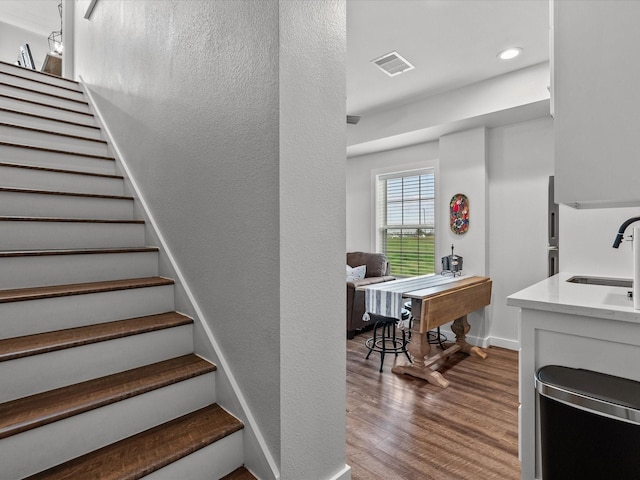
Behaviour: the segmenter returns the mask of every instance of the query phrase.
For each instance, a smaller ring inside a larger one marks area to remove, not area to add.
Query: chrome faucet
[[[624,233],[627,228],[630,224],[640,220],[640,216],[638,217],[634,217],[627,220],[620,226],[613,244],[613,248],[618,248],[622,242]]]

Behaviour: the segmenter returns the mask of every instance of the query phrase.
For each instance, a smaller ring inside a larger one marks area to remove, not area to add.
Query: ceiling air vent
[[[394,51],[376,59],[372,60],[372,63],[376,64],[377,66],[390,76],[394,76],[404,72],[415,68],[413,65],[396,52]]]

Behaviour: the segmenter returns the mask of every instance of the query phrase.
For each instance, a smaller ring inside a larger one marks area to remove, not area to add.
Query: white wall
[[[486,160],[486,129],[480,128],[441,137],[439,144],[440,170],[438,201],[438,234],[436,244],[437,258],[451,253],[450,247],[453,243],[455,253],[463,256],[463,271],[477,275],[486,275],[488,257],[486,249],[487,243],[487,208],[488,182]],[[469,230],[463,234],[454,234],[449,227],[450,199],[458,193],[465,194],[469,200]]]
[[[278,185],[270,185],[279,192],[280,322],[280,409],[281,473],[284,480],[348,478],[350,474],[346,468],[346,420],[345,416],[346,380],[344,255],[345,243],[346,36],[346,6],[343,0],[298,1],[280,1],[279,115],[280,153]],[[272,280],[267,276],[261,282],[268,285]]]
[[[631,241],[624,241],[618,249],[613,249],[612,245],[619,227],[628,218],[640,216],[640,208],[636,207],[592,209],[584,210],[561,205],[560,214],[560,269],[565,272],[579,274],[633,278],[632,255]],[[632,228],[640,226],[640,222],[628,226],[625,239],[632,235]]]
[[[451,242],[455,245],[455,251],[464,257],[464,272],[490,276],[493,281],[492,304],[481,314],[470,316],[470,338],[479,343],[483,342],[510,348],[518,348],[517,309],[506,306],[506,296],[546,277],[547,231],[547,178],[553,174],[553,122],[550,117],[487,130],[477,129],[443,137],[441,141],[351,158],[347,162],[347,250],[373,250],[372,234],[374,226],[371,179],[375,173],[438,165],[437,196],[439,202],[436,258],[449,254]],[[448,203],[454,193],[466,193],[470,200],[470,232],[461,236],[450,233],[448,225]]]
[[[491,129],[488,136],[489,164],[489,273],[493,281],[490,336],[492,344],[509,348],[518,348],[518,308],[506,306],[507,296],[547,277],[547,209],[548,177],[554,173],[553,139],[553,121],[550,117]],[[565,237],[561,231],[560,264],[562,266],[569,247],[565,248]],[[560,212],[560,221],[564,216],[564,212]]]
[[[89,22],[81,17],[85,9],[76,9],[75,70],[88,84],[161,232],[222,351],[284,479],[328,478],[345,469],[344,232],[344,92],[345,4],[341,1],[278,2],[192,1],[99,1]],[[219,371],[219,402],[235,407],[234,396],[228,393],[229,378]],[[271,476],[250,458],[246,461],[263,479]],[[195,339],[201,352],[210,354],[201,336]]]
[[[19,47],[27,43],[29,45],[37,70],[40,70],[48,49],[48,45],[47,36],[38,34],[0,21],[0,60],[8,63],[15,64],[19,53]]]
[[[398,171],[414,170],[422,168],[438,167],[438,142],[431,142],[404,148],[350,158],[347,162],[346,233],[346,242],[347,252],[354,251],[375,251],[375,187],[376,175]]]
[[[488,188],[486,128],[478,128],[440,137],[440,171],[439,192],[437,196],[438,208],[436,246],[436,259],[451,253],[450,247],[454,244],[454,253],[463,256],[463,273],[483,276],[487,275],[488,265],[488,213],[487,208]],[[469,228],[466,233],[459,235],[452,232],[449,226],[450,202],[452,197],[459,193],[466,195],[469,201]],[[485,345],[489,327],[489,308],[470,313],[468,319],[471,327],[468,336]]]

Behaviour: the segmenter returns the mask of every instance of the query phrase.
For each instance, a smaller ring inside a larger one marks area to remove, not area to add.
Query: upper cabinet
[[[609,0],[575,1],[555,0],[552,4],[551,46],[553,111],[555,128],[556,198],[558,202],[578,207],[590,207],[640,205],[640,64],[638,50],[640,43],[640,1],[617,1]]]

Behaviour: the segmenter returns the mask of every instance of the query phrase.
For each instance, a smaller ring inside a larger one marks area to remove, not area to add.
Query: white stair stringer
[[[112,374],[191,353],[193,349],[193,330],[190,324],[181,326],[94,343],[10,360],[3,363],[0,369],[0,384],[5,386],[0,392],[0,403]]]
[[[0,179],[2,187],[8,187],[30,189],[39,189],[51,191],[95,194],[120,196],[124,194],[124,182],[122,176],[99,174],[91,174],[84,172],[76,172],[68,170],[48,169],[44,167],[30,167],[16,164],[0,162]]]
[[[22,478],[145,430],[214,402],[215,398],[215,373],[209,373],[123,400],[30,430],[0,440],[0,463],[2,467],[1,478],[12,479]]]

